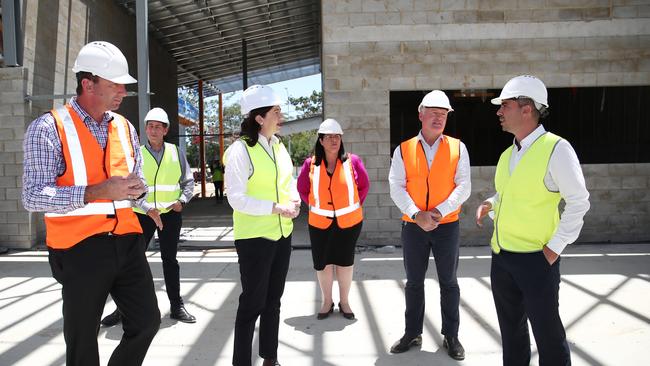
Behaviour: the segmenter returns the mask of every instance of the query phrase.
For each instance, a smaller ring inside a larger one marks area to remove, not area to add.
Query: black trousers
[[[142,229],[145,242],[148,245],[156,230],[158,233],[162,262],[166,290],[172,309],[179,306],[182,302],[180,295],[180,280],[179,265],[177,259],[177,251],[180,232],[182,225],[182,217],[181,213],[172,210],[160,215],[163,226],[163,230],[158,230],[152,218],[147,215],[141,214],[137,214]]]
[[[53,276],[62,286],[64,333],[66,345],[66,366],[89,366],[99,365],[99,359],[97,337],[100,319],[109,292],[120,309],[123,317],[123,335],[120,343],[114,351],[108,364],[112,366],[133,365],[141,365],[148,349],[160,325],[160,317],[151,272],[144,253],[145,245],[141,234],[119,236],[96,236],[85,239],[69,249],[63,250],[49,249],[49,260]]]
[[[502,250],[499,254],[492,254],[491,273],[491,285],[502,337],[504,366],[525,366],[529,365],[531,355],[528,325],[529,320],[534,334],[539,354],[539,366],[571,366],[570,353],[563,324],[559,315],[559,307],[560,258],[550,266],[542,252],[526,253],[513,253]]]
[[[240,271],[242,290],[239,300],[235,323],[233,365],[238,366],[251,366],[252,344],[255,326],[258,317],[260,318],[259,335],[259,356],[265,359],[277,359],[278,338],[281,297],[283,293],[290,260],[291,248],[291,236],[274,241],[262,238],[235,240]]]
[[[402,229],[402,239],[404,263],[407,279],[405,290],[406,307],[405,316],[406,323],[405,332],[406,336],[414,337],[422,333],[425,308],[425,299],[424,282],[429,262],[429,254],[432,253],[434,257],[440,289],[440,303],[442,319],[442,325],[441,334],[448,336],[457,336],[459,325],[459,310],[460,292],[457,280],[457,276],[459,245],[459,221],[441,224],[435,229],[429,232],[424,231],[415,223],[405,223]]]
[[[213,183],[215,187],[215,197],[217,201],[219,201],[223,200],[223,181],[214,181]]]

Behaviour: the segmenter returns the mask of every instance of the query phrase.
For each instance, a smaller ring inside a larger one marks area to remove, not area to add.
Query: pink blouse
[[[368,175],[361,159],[357,156],[353,154],[348,155],[352,165],[354,176],[356,182],[359,195],[360,203],[363,204],[367,195],[370,185]],[[304,162],[297,180],[297,189],[302,200],[307,204],[309,204],[310,182],[309,176],[312,157],[308,157]]]

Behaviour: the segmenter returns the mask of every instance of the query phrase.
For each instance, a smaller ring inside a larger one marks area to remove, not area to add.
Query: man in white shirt
[[[539,121],[548,114],[547,90],[542,81],[534,76],[522,75],[507,82],[498,98],[492,99],[492,103],[501,106],[497,112],[503,130],[514,135],[513,145],[504,151],[498,163],[495,178],[496,194],[481,204],[476,211],[477,225],[482,226],[482,220],[491,210],[494,214],[494,232],[491,242],[492,249],[491,284],[502,337],[504,366],[515,365],[528,365],[530,361],[530,342],[527,320],[531,323],[539,354],[539,365],[571,365],[570,352],[558,310],[560,273],[560,255],[565,247],[577,239],[583,224],[583,217],[589,208],[589,197],[579,161],[569,142],[545,130]],[[565,208],[560,219],[558,207],[560,199],[565,200]]]
[[[449,112],[453,111],[446,94],[438,89],[426,94],[418,108],[422,128],[417,136],[403,142],[395,149],[389,174],[390,196],[403,214],[403,223],[401,236],[407,281],[405,289],[405,333],[390,349],[390,353],[403,353],[413,346],[420,345],[425,309],[424,281],[429,263],[429,255],[433,253],[440,286],[443,344],[451,358],[462,361],[466,354],[458,338],[460,292],[456,275],[458,265],[459,233],[458,216],[461,204],[469,197],[471,191],[470,164],[467,149],[461,141],[443,134]]]

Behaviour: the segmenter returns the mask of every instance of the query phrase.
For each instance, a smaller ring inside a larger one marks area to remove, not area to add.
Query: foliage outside
[[[215,159],[219,159],[219,143],[218,98],[214,98],[204,103],[205,162],[207,167]],[[294,165],[299,166],[312,153],[317,134],[315,130],[280,137],[290,153]],[[235,141],[240,131],[240,125],[243,120],[239,103],[235,103],[224,107],[223,111],[224,143],[224,150]],[[295,119],[308,118],[322,113],[322,92],[313,91],[312,95],[305,97],[289,98],[289,103],[294,106],[296,113]],[[186,127],[185,133],[186,149],[189,164],[193,167],[199,167],[199,130],[198,125]],[[187,88],[178,88],[178,97],[196,105],[198,104],[198,95],[196,90]],[[228,99],[233,97],[225,95],[223,99],[225,105]],[[285,121],[289,119],[285,116]]]

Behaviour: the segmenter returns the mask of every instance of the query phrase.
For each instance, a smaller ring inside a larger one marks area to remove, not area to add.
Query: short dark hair
[[[530,105],[534,115],[537,119],[538,121],[547,117],[549,113],[548,108],[542,105],[542,107],[538,110],[533,99],[526,97],[519,97],[515,99],[520,107],[527,106],[525,105]]]
[[[326,135],[322,133],[319,133],[315,144],[314,151],[315,160],[314,161],[314,165],[319,166],[323,160],[327,168],[327,161],[325,158],[325,152],[320,140]],[[345,162],[348,157],[345,151],[342,136],[341,138],[341,142],[338,154],[338,158],[341,162]]]
[[[265,118],[267,113],[275,106],[268,106],[266,107],[261,107],[250,111],[241,124],[241,130],[240,134],[250,147],[254,147],[257,142],[261,128],[260,124],[255,120],[256,116],[261,116]]]
[[[83,91],[82,82],[83,79],[88,79],[92,81],[93,83],[97,83],[99,81],[99,77],[89,72],[81,71],[76,73],[77,84],[76,91],[77,96],[81,95]]]

